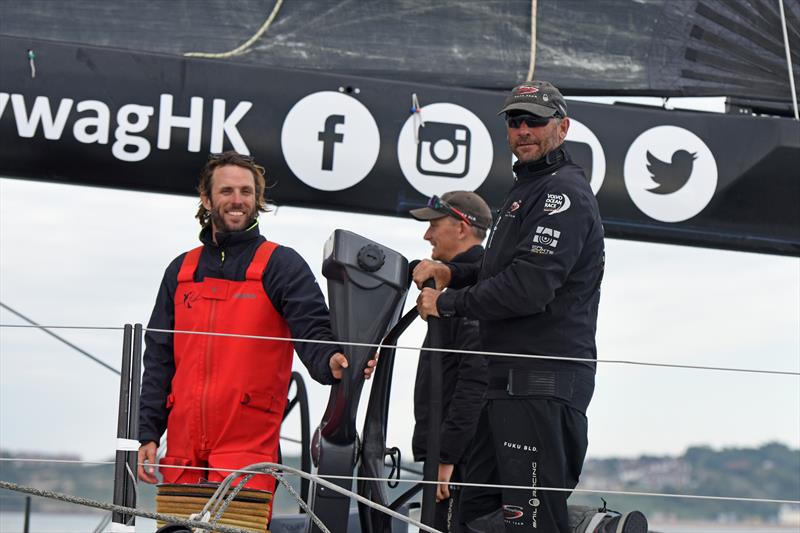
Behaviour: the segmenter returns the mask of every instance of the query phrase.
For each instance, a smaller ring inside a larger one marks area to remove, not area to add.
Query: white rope
[[[531,0],[531,20],[530,45],[529,66],[527,75],[525,79],[529,81],[533,79],[534,70],[535,66],[536,54],[537,26],[537,0]]]
[[[793,73],[793,67],[791,59],[790,48],[784,8],[783,0],[779,0],[780,15],[785,48],[790,85],[792,97],[794,116],[795,120],[800,120],[800,116],[798,113],[798,105]]]
[[[503,489],[538,490],[560,492],[576,492],[598,494],[608,494],[624,496],[679,498],[724,501],[733,501],[757,503],[800,504],[800,500],[736,497],[674,493],[666,493],[584,488],[571,489],[555,487],[468,483],[464,482],[450,482],[449,485],[468,487],[477,487]],[[438,481],[427,481],[419,479],[406,479],[371,477],[309,474],[289,467],[280,465],[287,473],[311,479],[315,478],[336,479],[360,481],[397,482],[413,484],[438,484]],[[95,464],[116,464],[110,461],[102,463],[74,460],[34,459],[29,458],[23,459],[0,457],[0,462],[31,462],[54,463]],[[233,472],[229,469],[195,467],[172,465],[157,465],[159,469],[178,468],[189,470],[214,471],[228,473]],[[238,473],[269,475],[262,471],[242,469],[234,471]]]
[[[240,46],[227,52],[219,53],[190,52],[183,55],[189,57],[214,58],[226,58],[245,53],[255,42],[259,40],[271,25],[278,13],[284,0],[277,0],[270,14],[266,20],[253,36]]]
[[[777,375],[800,376],[800,371],[787,371],[732,367],[654,362],[648,362],[620,359],[590,359],[579,357],[556,356],[502,352],[437,348],[431,348],[425,347],[424,351],[470,355],[478,355],[492,357],[509,357],[514,358],[598,363],[609,364],[623,364],[637,366],[700,370],[709,370],[725,372]],[[409,346],[326,340],[305,339],[299,338],[250,335],[182,330],[173,330],[153,328],[142,328],[146,332],[216,336],[271,341],[312,343],[343,346],[370,347],[380,349],[384,347],[398,350],[415,351],[420,351],[420,346]],[[65,329],[108,329],[120,330],[124,328],[105,326],[38,326],[7,324],[0,324],[0,328],[7,327],[12,328]]]

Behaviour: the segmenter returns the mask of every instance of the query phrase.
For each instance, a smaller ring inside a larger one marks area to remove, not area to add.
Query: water
[[[90,513],[32,513],[30,520],[30,533],[92,533],[102,520],[104,516],[104,512]],[[0,533],[22,533],[24,524],[24,512],[10,512],[2,511],[0,515]],[[136,532],[144,532],[151,533],[156,530],[156,524],[153,520],[136,517]]]
[[[103,518],[103,512],[74,514],[58,513],[31,513],[30,530],[33,533],[92,533]],[[654,524],[650,528],[661,533],[796,533],[799,528],[791,527],[735,525],[725,524],[721,525],[673,524],[664,525]],[[24,514],[20,512],[0,512],[0,533],[23,533]],[[136,532],[151,533],[156,529],[155,521],[141,518],[136,518]],[[409,532],[416,533],[415,528],[409,528]]]

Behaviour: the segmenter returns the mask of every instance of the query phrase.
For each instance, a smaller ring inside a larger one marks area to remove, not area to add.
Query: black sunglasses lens
[[[519,115],[521,116],[508,117],[507,122],[508,126],[515,129],[519,128],[524,123],[529,128],[539,127],[548,123],[549,122],[549,118],[530,115]]]

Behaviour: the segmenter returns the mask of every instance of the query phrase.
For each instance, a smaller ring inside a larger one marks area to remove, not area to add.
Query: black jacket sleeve
[[[452,358],[456,361],[455,387],[447,409],[443,414],[443,423],[440,435],[440,463],[458,464],[466,461],[465,452],[474,435],[488,383],[487,358],[481,355],[454,353],[445,353],[443,357]],[[478,326],[477,320],[461,319],[452,319],[454,332],[451,338],[455,341],[450,347],[456,349],[478,351],[480,346]]]
[[[173,353],[173,334],[148,331],[145,335],[146,348],[143,356],[144,370],[141,389],[139,421],[139,442],[144,443],[152,441],[159,442],[167,427],[168,411],[166,405],[167,397],[171,391],[171,383],[175,373],[175,365]],[[177,274],[185,254],[182,254],[169,265],[162,280],[147,329],[174,330],[174,295],[177,288]]]
[[[329,312],[318,284],[309,266],[295,250],[280,245],[273,253],[263,277],[264,289],[277,311],[281,314],[288,324],[292,337],[296,339],[335,341],[331,328]],[[304,365],[308,368],[310,375],[321,384],[330,384],[335,382],[329,366],[329,359],[334,353],[342,351],[341,347],[337,344],[309,342],[296,342],[294,347]]]
[[[508,264],[492,275],[467,288],[444,291],[437,303],[438,311],[444,316],[463,316],[484,320],[499,320],[512,317],[531,315],[543,312],[561,287],[580,256],[585,242],[594,222],[593,211],[581,191],[567,189],[576,205],[565,211],[550,217],[544,209],[543,201],[538,202],[528,209],[521,220]],[[486,252],[487,262],[491,254],[504,254],[509,252],[502,250],[490,250]],[[557,191],[564,192],[565,188],[563,183]]]
[[[473,284],[477,281],[480,268],[480,262],[472,263],[465,263],[450,263],[447,265],[451,271],[451,280],[448,286],[453,289],[459,289]]]

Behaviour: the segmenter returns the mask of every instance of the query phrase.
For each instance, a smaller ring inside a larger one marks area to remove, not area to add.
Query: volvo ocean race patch
[[[571,203],[569,198],[566,194],[548,193],[544,205],[544,210],[549,216],[566,211],[570,207]]]

